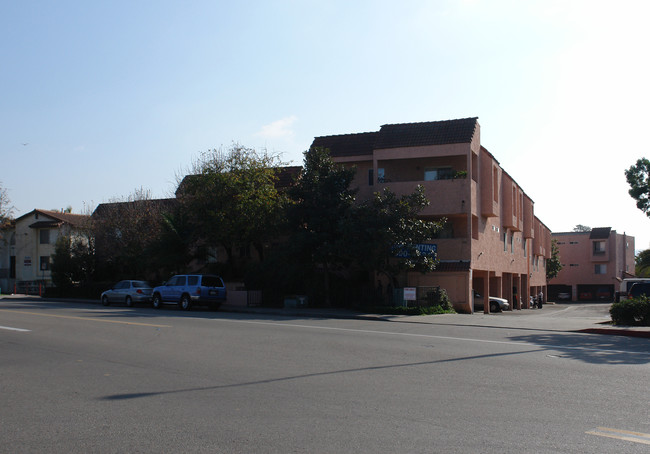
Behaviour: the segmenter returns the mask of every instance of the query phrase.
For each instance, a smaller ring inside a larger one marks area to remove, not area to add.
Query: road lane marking
[[[493,344],[512,345],[524,347],[528,347],[533,346],[543,348],[556,350],[616,353],[627,354],[631,353],[646,356],[650,356],[650,352],[646,351],[622,350],[617,350],[600,347],[570,346],[566,346],[531,342],[505,341],[458,337],[415,333],[407,333],[351,328],[332,327],[312,325],[275,322],[269,322],[250,320],[218,319],[213,319],[217,321],[236,323],[275,326],[279,326],[314,329],[331,331],[352,332],[368,334],[379,334],[393,336],[413,337],[472,342]]]
[[[617,439],[650,445],[650,434],[641,433],[603,427],[598,427],[598,428],[585,432],[588,434]]]
[[[30,332],[31,330],[19,328],[3,326],[0,326],[0,329],[15,331],[22,332]]]
[[[19,313],[24,314],[58,318],[78,320],[120,324],[140,326],[154,327],[161,328],[171,328],[171,325],[164,325],[144,323],[102,319],[91,317],[70,316],[53,314],[46,314],[27,311],[14,310],[4,309],[15,313]]]

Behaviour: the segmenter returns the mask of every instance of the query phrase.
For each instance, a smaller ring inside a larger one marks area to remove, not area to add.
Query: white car
[[[500,297],[489,296],[490,312],[498,312],[506,310],[509,310],[510,306],[508,300]],[[474,291],[474,311],[480,310],[480,311],[484,310],[483,297],[478,292]]]

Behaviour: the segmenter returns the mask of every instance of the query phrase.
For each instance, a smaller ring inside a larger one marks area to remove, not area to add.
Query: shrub
[[[444,312],[434,312],[437,313],[446,313],[443,311],[453,311],[453,306],[451,302],[445,289],[436,286],[433,290],[427,293],[427,301],[428,305],[438,309]]]
[[[650,299],[645,296],[640,296],[642,297],[622,301],[612,304],[610,311],[610,315],[614,324],[616,325],[639,326],[650,326]]]

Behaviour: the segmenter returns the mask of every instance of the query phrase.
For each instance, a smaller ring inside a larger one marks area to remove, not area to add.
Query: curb
[[[644,330],[636,330],[617,328],[589,328],[580,330],[576,332],[591,334],[611,335],[631,337],[640,338],[650,338],[650,331]]]

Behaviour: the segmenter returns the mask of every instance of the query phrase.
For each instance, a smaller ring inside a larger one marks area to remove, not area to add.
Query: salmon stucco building
[[[618,233],[610,227],[599,227],[588,231],[574,232],[563,232],[553,233],[552,237],[557,243],[562,269],[557,276],[549,281],[549,291],[552,298],[577,301],[591,301],[595,300],[612,301],[616,293],[621,290],[621,283],[626,279],[635,277],[635,238],[624,233]]]
[[[474,291],[478,292],[486,303],[487,295],[507,298],[515,309],[527,307],[529,296],[546,292],[546,261],[551,255],[551,232],[534,214],[534,202],[481,143],[478,117],[454,120],[382,125],[380,131],[316,137],[311,146],[329,149],[333,161],[346,166],[355,166],[357,171],[353,185],[358,186],[358,199],[367,199],[386,188],[399,195],[412,193],[418,184],[423,186],[430,204],[420,213],[422,218],[436,221],[446,219],[444,229],[424,247],[435,250],[440,263],[434,272],[424,274],[417,272],[406,273],[398,279],[401,286],[423,288],[440,287],[445,289],[457,310],[471,313],[474,309]],[[485,312],[489,312],[489,304],[484,304]]]

